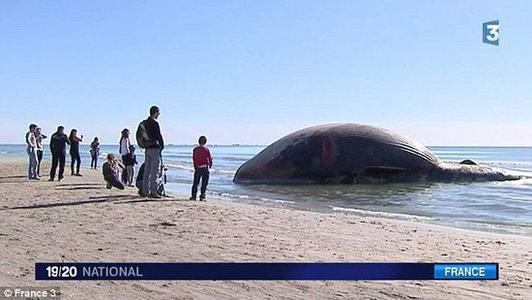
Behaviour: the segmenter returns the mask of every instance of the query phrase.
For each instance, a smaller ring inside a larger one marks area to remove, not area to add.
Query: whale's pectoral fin
[[[401,181],[400,179],[401,175],[407,174],[411,169],[397,167],[385,166],[368,166],[361,172],[357,179],[358,182],[363,183],[382,183],[396,181]]]
[[[473,161],[468,159],[467,159],[462,161],[458,164],[469,165],[476,165],[478,164]]]

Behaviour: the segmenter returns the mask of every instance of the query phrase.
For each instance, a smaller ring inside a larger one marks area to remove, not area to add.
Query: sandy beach
[[[26,177],[26,161],[21,159],[0,158],[0,286],[60,286],[64,299],[251,299],[263,298],[284,299],[362,298],[379,299],[415,298],[434,299],[532,299],[532,238],[528,237],[462,230],[409,221],[350,215],[339,213],[331,214],[235,203],[221,199],[210,200],[206,202],[193,202],[178,198],[155,200],[139,198],[134,187],[123,191],[106,189],[100,171],[83,169],[83,177],[66,176],[62,182],[34,181],[28,181]],[[34,281],[34,263],[54,261],[81,262],[328,262],[500,262],[500,280],[484,282],[474,281],[397,281],[377,282],[317,281],[313,282],[220,281],[213,282],[153,281],[40,282]],[[43,167],[46,173],[50,165],[45,161]]]

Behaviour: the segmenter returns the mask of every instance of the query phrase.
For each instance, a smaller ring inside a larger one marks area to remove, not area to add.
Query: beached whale
[[[409,138],[404,137],[388,130],[366,125],[344,123],[321,125],[299,130],[280,139],[240,166],[233,179],[234,183],[268,184],[362,183],[377,183],[419,181],[493,181],[516,180],[519,176],[509,174],[505,170],[483,165],[479,165],[467,159],[461,163],[441,162],[431,151],[421,144]]]

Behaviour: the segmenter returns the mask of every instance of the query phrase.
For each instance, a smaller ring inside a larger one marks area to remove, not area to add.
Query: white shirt
[[[124,138],[122,139],[121,140],[119,152],[122,156],[125,155],[126,155],[130,152],[129,150],[130,144],[131,146],[129,138]]]
[[[26,142],[29,148],[30,147],[35,148],[37,146],[35,136],[33,132],[29,131],[26,135]]]

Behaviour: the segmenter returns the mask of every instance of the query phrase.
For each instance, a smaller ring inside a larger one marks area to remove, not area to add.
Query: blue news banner
[[[498,263],[66,263],[35,263],[35,280],[41,280],[499,280]]]

